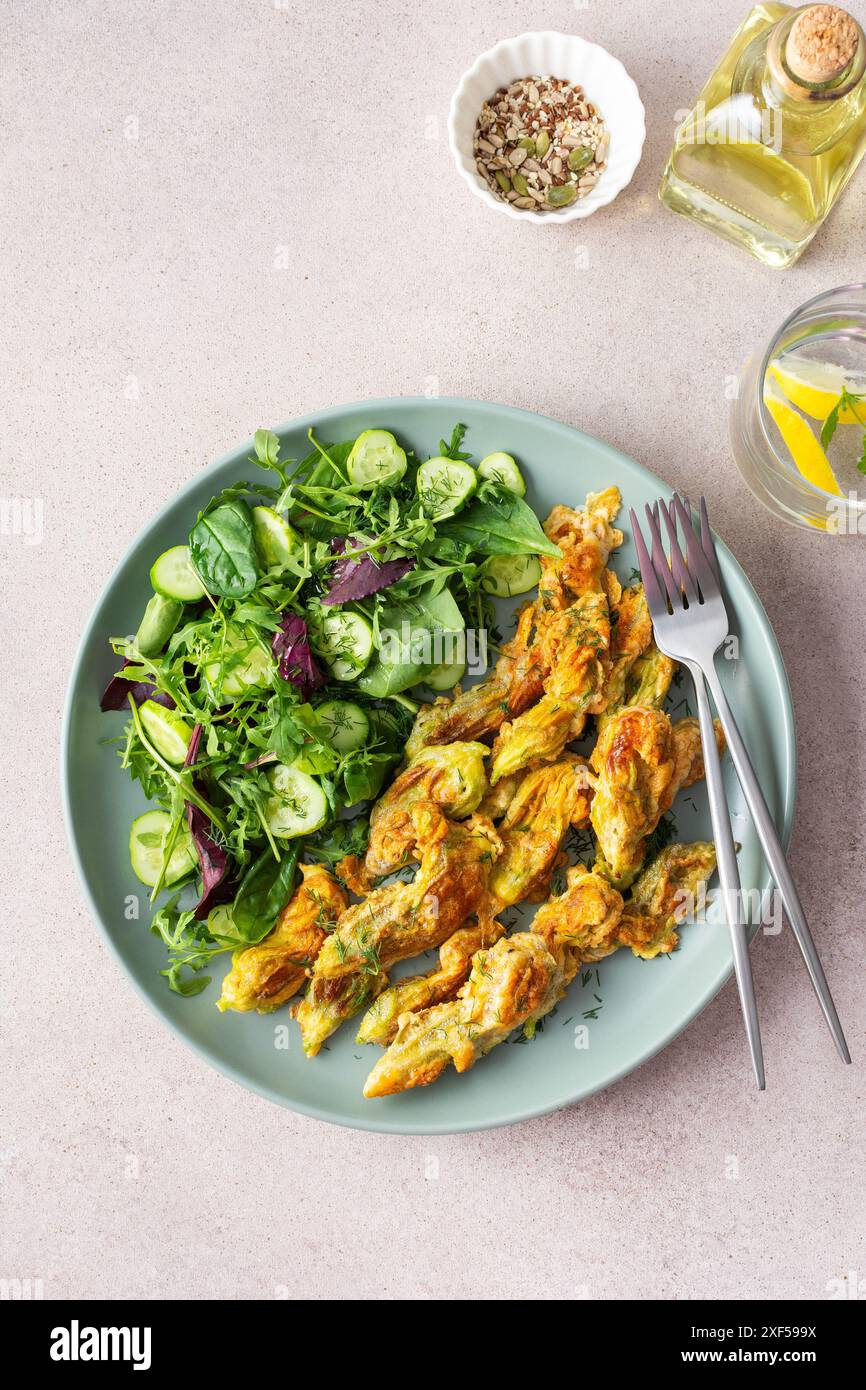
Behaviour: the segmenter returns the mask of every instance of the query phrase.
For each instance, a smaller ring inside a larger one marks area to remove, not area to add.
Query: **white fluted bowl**
[[[481,55],[464,75],[452,99],[448,125],[450,146],[458,171],[475,194],[492,208],[510,217],[540,223],[558,223],[586,217],[612,202],[631,180],[641,157],[645,136],[645,113],[637,87],[620,61],[599,46],[574,35],[545,31],[524,34],[503,41]],[[551,75],[580,85],[603,117],[610,139],[606,169],[588,195],[563,208],[536,213],[528,209],[520,209],[494,195],[477,170],[473,146],[475,128],[483,103],[501,87],[528,75]]]

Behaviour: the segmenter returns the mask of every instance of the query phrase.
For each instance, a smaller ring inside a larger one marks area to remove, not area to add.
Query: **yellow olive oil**
[[[679,129],[658,193],[664,205],[697,221],[776,268],[791,265],[810,243],[866,152],[866,37],[856,20],[835,6],[815,5],[794,8],[777,2],[757,5],[746,18]]]

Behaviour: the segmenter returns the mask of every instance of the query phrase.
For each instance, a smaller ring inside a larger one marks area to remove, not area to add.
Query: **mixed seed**
[[[602,116],[579,85],[549,76],[529,76],[500,89],[484,103],[476,125],[474,143],[477,170],[497,196],[519,208],[541,213],[565,207],[589,193],[606,167],[609,139]]]

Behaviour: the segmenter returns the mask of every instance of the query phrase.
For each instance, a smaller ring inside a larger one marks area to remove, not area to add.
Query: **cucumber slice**
[[[192,565],[188,545],[178,545],[168,550],[158,557],[151,569],[150,574],[151,583],[156,592],[167,598],[187,602],[203,598],[206,591]]]
[[[147,700],[139,707],[139,715],[146,734],[157,750],[168,762],[178,766],[182,765],[186,758],[192,734],[192,727],[176,710],[172,710],[152,700]]]
[[[355,703],[332,700],[324,703],[316,709],[316,715],[323,728],[328,743],[339,753],[348,752],[363,746],[369,741],[370,731],[370,721],[364,709]]]
[[[214,937],[230,940],[239,936],[232,915],[232,904],[225,903],[217,906],[210,911],[207,918],[207,930]]]
[[[536,555],[493,555],[481,565],[481,586],[484,591],[497,597],[506,598],[525,593],[536,587],[541,576],[541,567]]]
[[[183,604],[175,599],[167,598],[157,593],[149,600],[134,640],[134,646],[142,656],[151,657],[162,651],[170,637],[177,627],[183,611]]]
[[[164,847],[172,822],[168,812],[153,809],[134,820],[130,829],[129,846],[131,865],[136,875],[142,883],[151,888],[157,884],[162,868]],[[164,876],[164,885],[169,886],[192,873],[199,865],[193,842],[188,830],[182,827],[177,836]]]
[[[228,624],[223,642],[216,650],[215,660],[207,662],[203,669],[205,678],[215,697],[234,699],[243,696],[249,689],[267,687],[272,683],[275,667],[272,656],[263,649],[258,640],[236,625]]]
[[[462,678],[466,671],[466,662],[459,661],[452,663],[443,663],[435,667],[424,679],[424,684],[433,690],[438,692],[451,690]]]
[[[320,784],[312,777],[296,767],[278,764],[268,773],[268,780],[273,790],[265,804],[265,818],[272,834],[276,837],[286,839],[308,834],[320,828],[328,818],[328,803]]]
[[[519,468],[512,456],[502,452],[495,452],[485,457],[478,466],[478,473],[485,479],[498,482],[510,491],[521,497],[525,496],[526,486]]]
[[[373,429],[362,432],[356,440],[347,460],[347,470],[350,483],[365,489],[371,489],[376,486],[397,483],[406,472],[407,462],[405,451],[399,446],[394,435],[386,430]]]
[[[426,514],[432,519],[442,519],[451,516],[463,506],[475,492],[477,487],[477,471],[464,462],[438,456],[429,459],[419,467],[416,480],[416,488]]]
[[[373,648],[373,631],[370,623],[362,614],[343,608],[337,610],[311,612],[309,617],[314,649],[327,663],[334,678],[340,681],[350,681],[356,678],[369,662]]]
[[[255,541],[263,566],[269,570],[279,570],[285,566],[286,561],[303,549],[303,540],[288,522],[273,509],[266,506],[255,506],[252,511]]]

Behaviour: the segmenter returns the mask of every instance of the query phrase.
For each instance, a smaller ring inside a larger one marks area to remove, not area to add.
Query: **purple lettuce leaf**
[[[100,700],[100,709],[104,712],[123,710],[128,710],[128,696],[131,695],[137,705],[141,705],[148,699],[173,710],[176,706],[171,695],[158,689],[153,682],[146,680],[129,680],[122,675],[122,669],[128,666],[138,664],[125,657],[120,673],[112,677]]]
[[[322,600],[323,606],[332,606],[364,598],[390,586],[406,575],[414,566],[414,561],[406,557],[378,563],[369,552],[355,558],[341,554],[347,546],[347,538],[339,537],[331,540],[331,549],[341,556],[333,566],[331,583],[328,591]],[[363,538],[357,538],[357,543],[364,543]]]
[[[228,854],[210,835],[210,821],[202,811],[191,803],[186,803],[188,826],[198,855],[202,885],[200,898],[193,910],[196,920],[205,920],[212,908],[231,897],[232,893],[225,881],[229,864]]]
[[[280,677],[294,684],[299,690],[303,699],[307,700],[314,691],[325,683],[325,676],[316,663],[310,646],[306,622],[298,616],[288,613],[283,615],[279,629],[273,634],[272,651],[277,660]]]
[[[213,907],[230,899],[234,891],[226,881],[229,865],[228,853],[211,836],[209,818],[196,806],[187,800],[186,805],[188,826],[198,855],[202,884],[200,898],[193,910],[196,920],[205,920]],[[196,762],[201,741],[202,727],[200,723],[195,724],[184,763],[185,769]],[[196,778],[194,785],[201,795],[205,795],[205,790]]]

